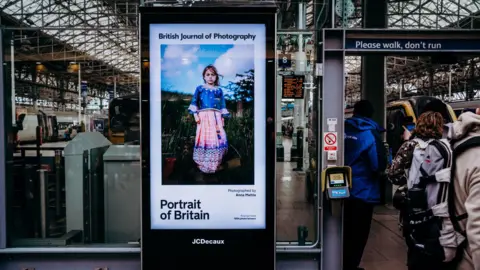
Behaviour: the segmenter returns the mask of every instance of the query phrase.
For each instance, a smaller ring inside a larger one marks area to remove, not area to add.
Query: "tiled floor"
[[[292,171],[295,166],[295,163],[287,162],[278,162],[277,167],[277,241],[297,241],[297,226],[306,226],[308,229],[308,235],[307,240],[311,241],[316,238],[314,226],[314,209],[312,204],[307,203],[306,199],[305,184],[305,174]]]
[[[404,241],[399,232],[397,222],[397,214],[395,210],[391,210],[385,207],[378,207],[375,211],[369,238],[362,262],[362,266],[367,270],[406,270],[407,268],[405,264],[406,260],[406,249]]]
[[[298,241],[297,230],[297,226],[306,226],[308,229],[308,235],[307,240],[312,241],[316,238],[314,226],[314,208],[312,204],[307,203],[306,196],[305,173],[293,171],[296,166],[296,162],[288,162],[291,156],[290,151],[292,144],[292,140],[284,138],[283,142],[285,158],[286,162],[277,162],[276,172],[277,190],[277,241]]]

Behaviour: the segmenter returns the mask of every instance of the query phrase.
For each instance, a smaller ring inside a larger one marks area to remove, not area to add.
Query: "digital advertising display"
[[[198,7],[140,8],[141,66],[141,101],[142,197],[142,269],[188,269],[192,268],[229,269],[234,265],[243,269],[274,269],[276,240],[275,235],[275,112],[276,54],[275,45],[276,9],[274,5],[270,7]]]
[[[151,229],[265,229],[266,192],[265,162],[265,157],[266,123],[254,119],[266,119],[265,101],[266,97],[265,70],[265,24],[150,24],[150,90],[150,138],[162,134],[161,140],[152,140],[150,144],[151,170]]]

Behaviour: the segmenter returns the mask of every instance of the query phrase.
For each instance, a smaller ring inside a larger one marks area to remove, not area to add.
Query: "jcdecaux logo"
[[[207,245],[221,245],[225,244],[225,240],[215,240],[197,239],[193,239],[192,244]]]

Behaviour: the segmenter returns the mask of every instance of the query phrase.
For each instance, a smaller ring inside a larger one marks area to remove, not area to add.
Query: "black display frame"
[[[149,155],[150,143],[150,100],[150,92],[149,69],[141,63],[141,84],[140,88],[141,110],[142,185],[142,234],[141,238],[142,254],[142,270],[157,269],[199,269],[203,267],[207,269],[275,269],[276,237],[275,220],[276,216],[275,191],[275,141],[276,71],[276,8],[272,7],[257,6],[253,7],[140,7],[140,34],[141,62],[149,61],[149,24],[175,23],[190,24],[264,24],[266,28],[266,57],[265,61],[266,119],[265,149],[266,187],[266,229],[234,230],[219,229],[215,230],[152,230],[150,215],[150,159]],[[224,244],[218,245],[196,245],[192,244],[193,239],[224,240]]]

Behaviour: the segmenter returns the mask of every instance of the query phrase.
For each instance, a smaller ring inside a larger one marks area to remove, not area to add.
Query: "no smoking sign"
[[[324,151],[337,151],[337,132],[324,132],[323,140],[324,142]]]

